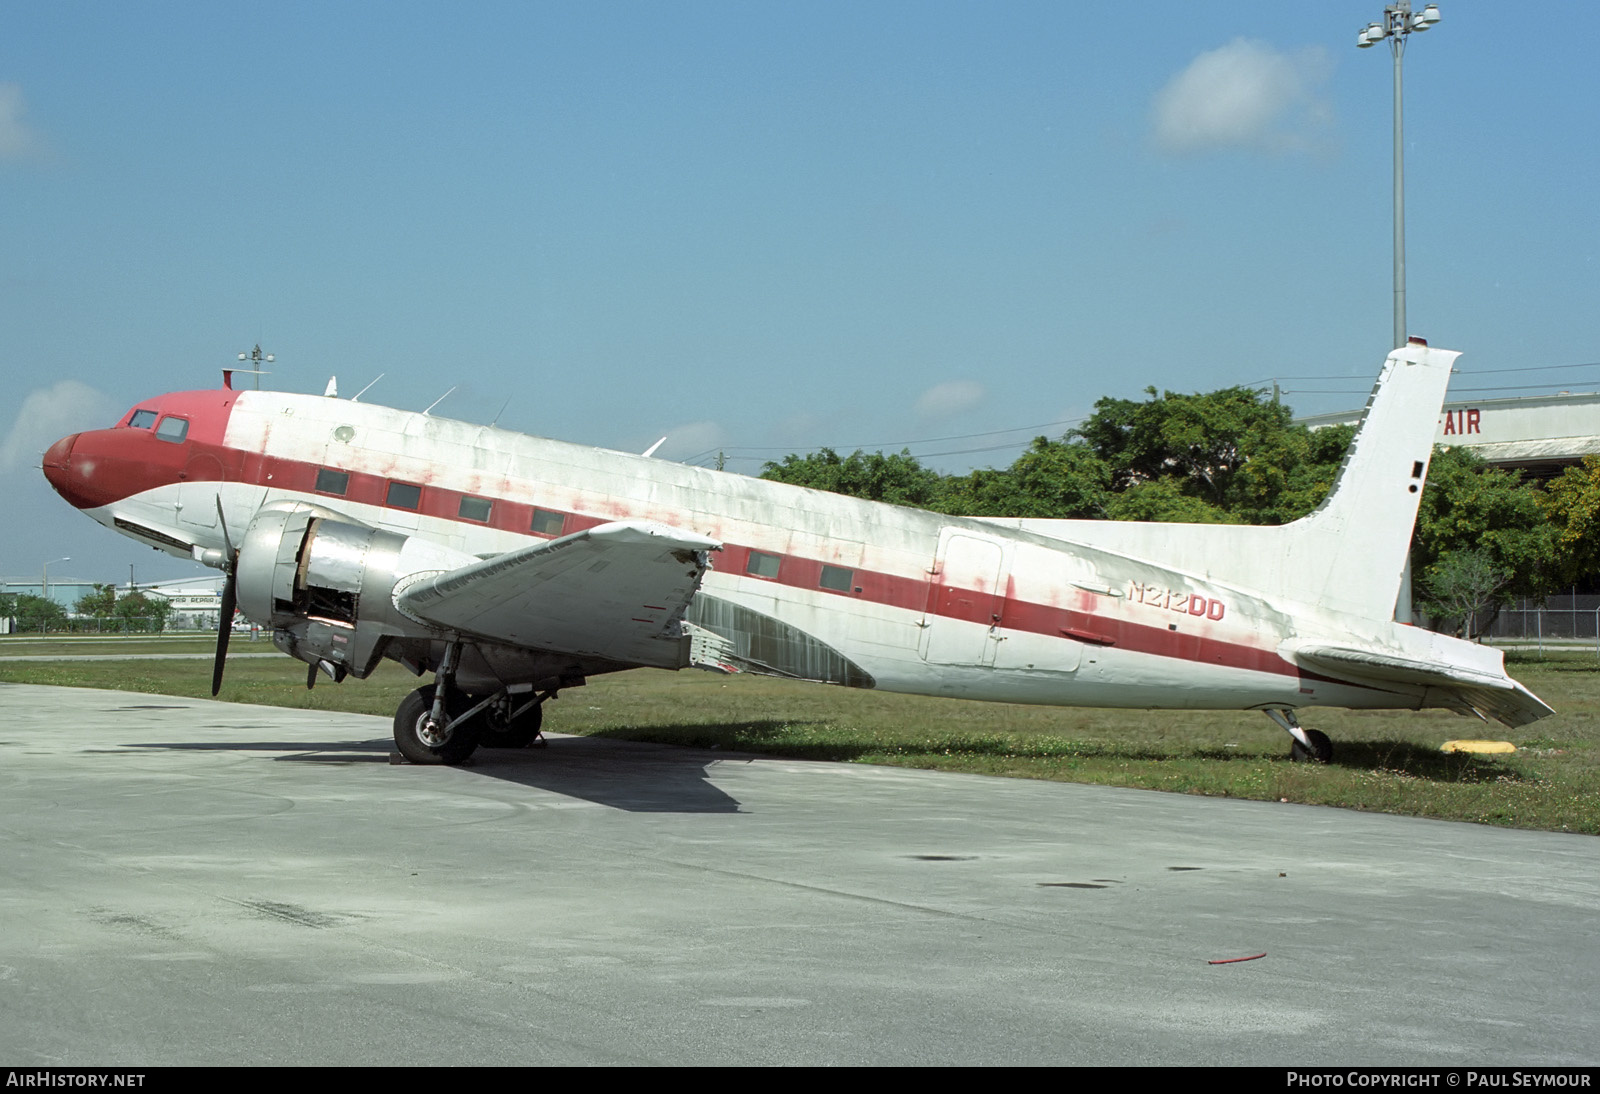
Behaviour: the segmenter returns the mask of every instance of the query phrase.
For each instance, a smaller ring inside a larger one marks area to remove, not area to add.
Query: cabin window
[[[189,423],[186,419],[168,416],[162,419],[156,430],[156,436],[160,439],[175,443],[181,442],[185,439]]]
[[[153,410],[142,409],[134,412],[128,424],[131,428],[148,429],[154,425],[158,414]]]
[[[468,496],[463,496],[460,501],[458,509],[458,515],[465,519],[482,522],[487,522],[490,518],[492,504],[490,500]]]
[[[350,477],[348,472],[340,471],[327,468],[319,468],[317,473],[315,489],[319,492],[343,496],[347,492]]]
[[[853,585],[853,570],[824,564],[822,568],[819,584],[821,588],[843,592],[850,592]]]
[[[536,508],[533,512],[531,530],[536,533],[545,535],[558,536],[564,532],[565,514]]]
[[[415,510],[420,507],[420,486],[401,482],[390,482],[387,489],[386,504],[391,507]]]
[[[778,575],[780,560],[779,556],[757,551],[751,551],[747,563],[746,572],[751,575],[766,578],[776,578]]]

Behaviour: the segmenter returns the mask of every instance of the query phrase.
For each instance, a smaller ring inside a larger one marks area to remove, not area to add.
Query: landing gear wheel
[[[465,761],[478,746],[484,720],[475,717],[457,725],[446,733],[430,723],[435,691],[435,685],[427,685],[412,691],[401,703],[394,720],[394,739],[398,750],[410,763],[458,765]],[[443,713],[444,725],[468,708],[471,700],[452,689],[447,696]]]
[[[1316,762],[1325,764],[1331,761],[1333,753],[1332,740],[1324,733],[1314,729],[1304,729],[1305,734],[1313,747],[1309,750],[1297,740],[1292,741],[1290,759],[1297,762]]]
[[[513,720],[508,720],[508,716],[515,707],[513,702],[503,706],[497,703],[486,709],[483,715],[484,728],[480,740],[481,747],[517,749],[526,748],[538,738],[542,724],[542,703],[533,706]]]

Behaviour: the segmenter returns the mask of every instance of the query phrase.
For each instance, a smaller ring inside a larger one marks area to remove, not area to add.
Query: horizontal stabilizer
[[[398,608],[419,621],[511,645],[570,653],[628,664],[678,668],[688,664],[689,642],[681,623],[709,563],[707,552],[721,545],[696,533],[652,522],[630,521],[606,524],[415,581],[395,594]]]
[[[1293,660],[1304,666],[1332,676],[1418,685],[1439,689],[1444,697],[1459,700],[1442,705],[1468,708],[1512,727],[1525,725],[1555,712],[1520,684],[1504,674],[1481,671],[1464,666],[1422,660],[1357,648],[1328,645],[1304,645],[1293,649]]]

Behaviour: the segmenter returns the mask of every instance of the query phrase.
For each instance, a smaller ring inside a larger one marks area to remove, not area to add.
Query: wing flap
[[[395,594],[401,611],[425,622],[515,646],[565,652],[633,664],[679,669],[689,663],[689,640],[682,626],[683,615],[710,564],[708,552],[720,548],[719,542],[693,532],[653,522],[627,521],[606,524],[445,572],[424,576]]]

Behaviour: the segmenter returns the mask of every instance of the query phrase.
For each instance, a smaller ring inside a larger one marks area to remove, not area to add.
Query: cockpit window
[[[131,428],[148,429],[155,424],[157,414],[154,410],[142,409],[134,412],[128,424]]]
[[[162,418],[156,430],[156,436],[161,439],[175,443],[181,442],[185,439],[189,423],[186,419],[169,416]]]

